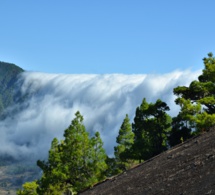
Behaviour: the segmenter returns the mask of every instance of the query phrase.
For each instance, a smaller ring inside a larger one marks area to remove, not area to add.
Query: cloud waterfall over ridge
[[[12,117],[8,117],[3,121],[0,122],[0,142],[2,143],[0,149],[0,154],[9,154],[15,157],[22,156],[33,156],[37,159],[42,159],[46,157],[52,140],[55,137],[62,139],[64,130],[69,126],[71,121],[74,117],[74,114],[78,109],[84,117],[84,123],[91,136],[94,132],[99,131],[104,142],[104,146],[108,154],[112,154],[116,138],[119,129],[126,114],[128,114],[132,123],[135,113],[136,107],[140,105],[144,97],[150,102],[154,102],[159,98],[167,103],[171,108],[170,115],[176,115],[179,109],[174,102],[173,88],[180,85],[188,85],[192,80],[196,79],[200,72],[180,71],[176,71],[171,73],[162,75],[125,75],[121,74],[91,75],[83,74],[77,75],[55,74],[51,74],[28,72],[22,74],[20,80],[22,80],[21,92],[23,96],[28,93],[29,97],[24,103],[27,107]]]

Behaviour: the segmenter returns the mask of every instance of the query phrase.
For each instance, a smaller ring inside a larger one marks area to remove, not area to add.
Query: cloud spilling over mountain
[[[135,113],[136,107],[140,105],[144,97],[150,102],[154,102],[159,98],[167,103],[171,107],[170,115],[176,115],[179,109],[174,102],[173,88],[180,85],[188,85],[192,80],[196,79],[200,72],[180,71],[176,71],[171,73],[162,75],[126,75],[120,74],[98,75],[87,75],[83,74],[77,75],[55,74],[51,74],[27,72],[22,73],[20,77],[21,89],[21,94],[28,97],[22,105],[17,105],[9,110],[17,109],[18,106],[23,108],[17,113],[9,116],[0,122],[0,141],[1,145],[0,150],[0,154],[9,154],[15,157],[33,157],[37,159],[42,159],[46,157],[52,140],[55,137],[62,139],[64,130],[69,126],[71,121],[74,117],[74,113],[79,110],[84,117],[84,124],[92,136],[94,132],[99,131],[104,142],[104,146],[108,154],[112,154],[119,128],[126,114],[129,114],[132,123]]]

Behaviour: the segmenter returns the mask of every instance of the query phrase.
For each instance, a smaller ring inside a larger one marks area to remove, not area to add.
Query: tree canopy
[[[184,86],[179,86],[173,89],[174,94],[178,96],[175,103],[181,106],[181,116],[189,122],[191,127],[193,127],[198,131],[203,131],[207,129],[215,124],[215,59],[212,53],[209,53],[207,58],[203,59],[204,64],[204,68],[201,75],[199,76],[197,80],[192,81],[188,87]]]
[[[75,115],[76,117],[72,121],[70,126],[65,130],[64,135],[64,140],[60,141],[56,138],[53,139],[49,152],[49,156],[47,161],[37,161],[38,166],[42,169],[43,173],[42,177],[37,181],[36,192],[40,195],[60,195],[63,193],[70,194],[84,189],[104,179],[105,177],[105,172],[107,168],[106,161],[107,156],[103,147],[103,143],[98,132],[96,132],[94,137],[89,137],[89,133],[87,132],[83,123],[83,117],[78,110]],[[25,194],[29,191],[29,185],[26,184],[23,189],[18,191],[20,195]]]
[[[154,103],[148,103],[145,98],[144,98],[141,105],[136,109],[136,113],[132,127],[134,134],[134,144],[133,148],[134,152],[134,158],[138,159],[139,161],[148,159],[158,154],[167,149],[167,135],[170,129],[171,123],[171,117],[165,112],[169,110],[169,108],[165,102],[164,102],[159,99]]]
[[[161,153],[171,147],[190,138],[194,134],[208,129],[215,124],[215,59],[212,53],[209,53],[207,58],[203,59],[205,67],[202,73],[198,78],[198,80],[192,81],[188,87],[184,86],[177,86],[173,91],[177,97],[175,101],[180,107],[180,111],[176,117],[171,118],[167,113],[170,109],[166,103],[159,99],[154,103],[148,103],[144,97],[141,104],[137,107],[134,119],[132,125],[127,113],[119,129],[119,133],[115,140],[117,144],[114,148],[115,157],[108,157],[105,152],[102,141],[98,132],[91,138],[83,123],[84,119],[80,112],[76,112],[75,117],[72,121],[70,126],[64,131],[64,139],[60,141],[56,138],[53,139],[47,161],[38,161],[37,164],[42,169],[43,173],[42,177],[37,181],[24,184],[23,189],[17,192],[18,195],[32,194],[33,195],[59,195],[63,193],[68,195],[73,192],[77,192],[91,186],[96,183],[103,180],[107,176],[111,176],[117,174],[122,171],[130,168],[132,160],[141,162]]]
[[[124,119],[119,131],[119,133],[116,139],[116,142],[118,145],[114,147],[114,152],[116,160],[120,170],[125,170],[129,168],[129,160],[132,159],[131,149],[133,145],[134,141],[134,134],[132,131],[132,126],[129,118],[127,113]]]

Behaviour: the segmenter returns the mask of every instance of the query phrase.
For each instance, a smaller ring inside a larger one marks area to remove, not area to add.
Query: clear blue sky
[[[12,62],[20,66],[26,70],[53,73],[123,73],[127,74],[138,73],[165,73],[178,69],[182,70],[191,68],[192,70],[203,69],[202,58],[206,56],[208,52],[215,52],[215,16],[214,12],[215,4],[215,0],[182,0],[178,1],[166,0],[156,0],[152,1],[142,0],[66,0],[59,1],[53,0],[19,0],[0,0],[0,61]]]

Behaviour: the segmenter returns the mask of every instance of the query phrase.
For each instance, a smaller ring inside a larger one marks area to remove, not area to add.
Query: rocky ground
[[[124,194],[135,195],[139,194],[144,195],[191,195],[193,194],[198,195],[204,195],[215,194],[215,131],[214,129],[209,132],[203,134],[187,141],[141,164],[136,167],[125,172],[115,177],[98,184],[91,188],[81,193],[83,195],[117,195]]]

